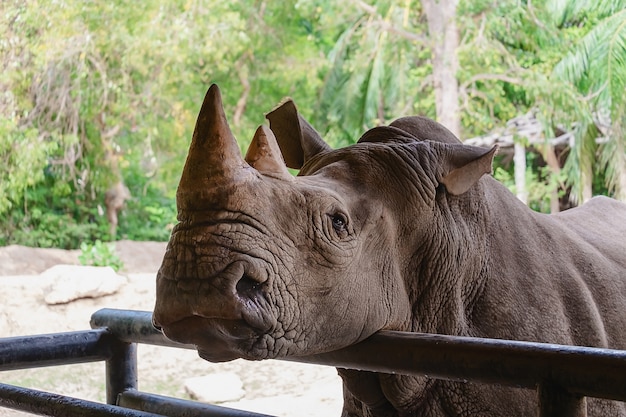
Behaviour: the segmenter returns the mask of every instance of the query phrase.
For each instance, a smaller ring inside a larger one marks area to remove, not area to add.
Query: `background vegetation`
[[[552,172],[530,153],[531,206],[545,211],[542,199],[556,188],[571,195],[575,201],[584,201],[593,191],[626,199],[626,162],[624,124],[626,113],[626,0],[548,0],[541,2],[510,0],[453,0],[437,3],[432,0],[334,1],[329,0],[235,1],[200,0],[87,2],[76,0],[7,0],[0,3],[0,173],[0,245],[16,243],[34,246],[76,248],[83,242],[108,241],[112,239],[166,240],[175,221],[174,195],[201,100],[211,82],[220,84],[231,126],[243,149],[266,114],[285,96],[293,97],[300,110],[334,147],[353,143],[365,129],[413,113],[439,119],[464,138],[483,135],[530,110],[541,120],[546,138],[554,137],[557,130],[574,132],[562,172]],[[123,210],[115,236],[110,235],[104,208],[105,192],[121,180],[133,195]],[[441,53],[447,33],[456,33],[454,53]],[[442,85],[441,62],[457,71]],[[504,163],[497,172],[502,180],[510,179],[510,167]],[[458,95],[446,109],[441,99],[452,92]],[[444,32],[445,24],[453,24],[453,32]]]

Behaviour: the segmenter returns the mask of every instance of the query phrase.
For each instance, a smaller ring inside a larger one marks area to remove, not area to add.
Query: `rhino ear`
[[[259,126],[249,147],[245,157],[246,162],[262,174],[288,180],[293,180],[292,176],[287,169],[279,148],[276,138],[270,128],[263,126]]]
[[[270,123],[270,129],[274,132],[286,164],[289,168],[300,169],[304,164],[308,160],[315,155],[324,151],[331,149],[323,140],[317,131],[299,114],[295,105],[290,98],[266,115]]]
[[[439,182],[445,186],[447,191],[453,195],[459,195],[464,193],[470,189],[484,174],[490,174],[492,170],[492,165],[493,159],[498,149],[497,145],[489,149],[466,145],[443,145],[442,177]]]

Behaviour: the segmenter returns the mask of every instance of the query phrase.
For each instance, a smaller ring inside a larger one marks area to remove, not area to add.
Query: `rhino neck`
[[[411,326],[408,331],[458,335],[466,335],[471,333],[468,323],[473,307],[482,294],[486,279],[488,244],[486,232],[490,209],[484,202],[483,179],[477,186],[461,196],[451,196],[440,190],[435,197],[432,219],[426,228],[419,227],[414,229],[405,247],[418,249],[405,255],[410,260],[405,266],[404,274],[410,301],[413,307]]]
[[[482,178],[478,185],[464,195],[456,197],[438,192],[433,209],[433,219],[427,228],[412,226],[407,219],[417,217],[416,208],[406,207],[398,221],[406,226],[401,231],[402,248],[408,249],[399,258],[410,259],[402,268],[412,308],[411,320],[407,327],[399,330],[457,335],[475,335],[474,309],[482,304],[488,281],[491,248],[490,237],[490,219],[500,212],[491,205],[502,206],[503,211],[515,208],[518,203],[507,199],[508,191],[497,184],[490,178]],[[473,391],[476,387],[452,381],[435,380],[425,377],[380,374],[365,372],[340,370],[346,396],[345,407],[348,415],[367,415],[376,416],[399,415],[448,416],[467,415],[467,409],[483,400],[486,408],[494,399],[480,396],[481,392]],[[464,403],[464,390],[472,400],[472,404]],[[506,403],[513,410],[515,405]],[[501,199],[499,203],[490,199]],[[409,252],[409,248],[419,248]]]
[[[381,374],[370,372],[347,369],[337,369],[344,383],[344,415],[367,416],[382,416],[417,415],[418,409],[421,416],[441,415],[433,411],[442,409],[439,404],[440,381],[432,379],[393,374]]]

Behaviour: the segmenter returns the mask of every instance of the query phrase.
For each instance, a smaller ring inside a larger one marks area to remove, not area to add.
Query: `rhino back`
[[[592,199],[579,208],[568,210],[555,215],[554,218],[579,236],[581,242],[585,242],[594,248],[610,262],[621,265],[622,269],[626,268],[626,204],[603,196],[599,196]]]
[[[626,336],[622,330],[626,324],[626,224],[626,205],[607,198],[598,198],[579,208],[557,215],[546,215],[532,212],[507,196],[494,213],[489,247],[491,252],[490,272],[485,294],[475,316],[477,325],[485,336],[512,339],[626,349]],[[615,221],[606,221],[612,217]]]

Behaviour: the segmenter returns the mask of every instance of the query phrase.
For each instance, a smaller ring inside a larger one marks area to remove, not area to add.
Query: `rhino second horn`
[[[293,176],[288,171],[283,158],[276,138],[271,129],[265,126],[261,125],[256,131],[253,139],[246,154],[245,161],[251,166],[264,175],[270,176],[286,180],[293,180]]]
[[[205,97],[198,116],[189,151],[177,192],[178,201],[180,206],[195,205],[210,197],[212,191],[221,186],[248,178],[253,172],[243,158],[236,140],[229,126],[223,107],[221,94],[217,84],[212,84]]]

